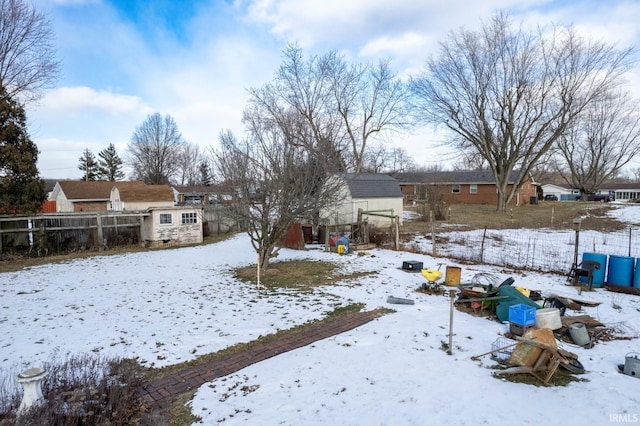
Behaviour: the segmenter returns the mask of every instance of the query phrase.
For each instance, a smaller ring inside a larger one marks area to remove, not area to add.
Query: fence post
[[[100,213],[96,213],[97,236],[97,240],[100,253],[102,251],[103,251],[104,244],[103,240],[103,236],[102,219]]]
[[[430,219],[430,223],[432,240],[432,255],[437,258],[437,250],[435,233],[434,218],[433,210],[430,210],[429,215]]]
[[[581,223],[581,218],[576,218],[572,221],[575,227],[575,243],[574,256],[574,260],[573,267],[577,267],[578,263],[579,240],[580,227]]]
[[[145,246],[145,241],[146,235],[144,235],[144,218],[142,215],[139,219],[140,227],[140,246],[143,247]]]

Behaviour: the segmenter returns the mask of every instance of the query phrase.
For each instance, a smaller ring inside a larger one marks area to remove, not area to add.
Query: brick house
[[[495,178],[492,172],[487,170],[471,170],[467,171],[414,172],[393,174],[394,178],[399,182],[405,204],[410,204],[416,201],[428,200],[429,194],[437,194],[441,201],[451,204],[497,204],[498,196]],[[536,184],[530,176],[524,183],[516,195],[511,201],[510,205],[521,205],[531,203],[532,199],[537,202]],[[519,172],[517,170],[512,172],[509,181],[509,191]]]

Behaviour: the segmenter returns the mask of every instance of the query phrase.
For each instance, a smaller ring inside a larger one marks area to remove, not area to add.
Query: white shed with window
[[[148,209],[149,216],[144,217],[143,228],[143,235],[141,239],[152,247],[193,244],[201,243],[203,240],[203,208],[195,206],[178,206],[174,207],[161,207]]]

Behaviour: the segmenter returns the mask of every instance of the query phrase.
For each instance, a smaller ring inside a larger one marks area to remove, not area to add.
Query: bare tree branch
[[[151,184],[166,184],[174,181],[178,169],[179,157],[184,141],[173,118],[168,115],[162,116],[158,113],[154,113],[147,118],[135,131],[128,146],[129,162],[133,170],[133,178]]]
[[[61,63],[56,57],[56,53],[52,41],[54,37],[50,22],[27,1],[23,0],[0,0],[0,82],[5,88],[9,96],[24,102],[34,101],[41,97],[43,90],[52,86],[57,80],[61,67]]]
[[[631,65],[631,49],[618,50],[612,45],[586,40],[578,36],[573,28],[554,27],[548,30],[539,29],[537,33],[514,27],[506,14],[498,14],[478,32],[463,29],[450,33],[448,39],[442,43],[439,55],[428,60],[426,73],[411,80],[416,112],[421,120],[445,125],[456,137],[452,141],[462,144],[462,148],[472,147],[486,160],[496,179],[498,198],[497,211],[503,211],[528,177],[535,164],[553,147],[580,113],[608,90],[619,85],[623,74]],[[519,170],[519,174],[511,187],[509,179],[513,170]]]
[[[640,105],[637,100],[632,100],[627,93],[616,91],[603,96],[589,106],[580,116],[566,134],[559,139],[558,147],[564,161],[559,168],[561,175],[565,181],[585,194],[596,192],[604,182],[618,175],[622,168],[637,156],[640,151]]]

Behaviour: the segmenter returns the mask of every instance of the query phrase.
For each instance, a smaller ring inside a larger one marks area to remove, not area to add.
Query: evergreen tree
[[[200,164],[199,168],[200,174],[200,181],[201,185],[208,186],[210,186],[212,182],[211,172],[210,167],[208,162],[204,161]]]
[[[99,175],[101,179],[109,181],[116,181],[125,179],[125,174],[122,169],[123,165],[123,161],[118,154],[113,143],[110,143],[109,147],[99,152],[98,169],[99,167]]]
[[[38,150],[36,145],[30,138],[28,134],[24,109],[19,103],[9,97],[4,88],[0,86],[0,212],[13,214],[32,213],[39,211],[46,198],[44,182],[39,176],[37,165]]]
[[[85,149],[82,155],[79,159],[78,168],[79,170],[83,171],[84,175],[82,180],[89,181],[95,181],[99,179],[99,172],[98,163],[95,158],[93,154],[89,149]]]

